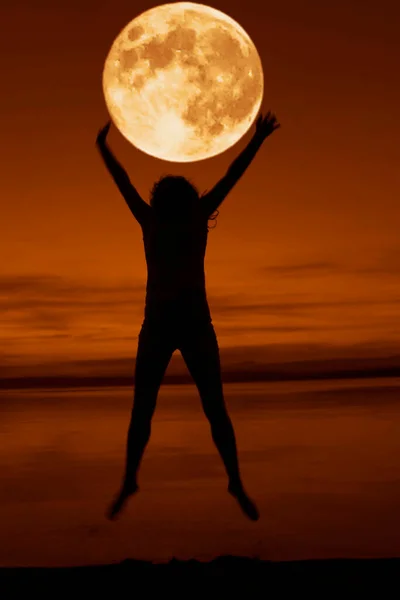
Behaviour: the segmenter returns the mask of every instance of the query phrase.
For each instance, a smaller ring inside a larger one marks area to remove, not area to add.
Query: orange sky
[[[206,261],[208,296],[221,348],[279,345],[280,349],[299,344],[299,358],[304,345],[322,344],[328,356],[333,345],[345,354],[345,347],[365,344],[381,355],[400,340],[400,162],[399,7],[397,1],[339,0],[333,2],[285,0],[269,4],[257,0],[222,0],[211,4],[236,19],[252,37],[263,61],[265,80],[264,109],[274,109],[283,127],[266,142],[246,174],[221,207],[216,230],[210,231]],[[4,10],[3,52],[0,58],[4,85],[1,97],[2,220],[0,286],[0,356],[4,365],[27,365],[57,360],[133,357],[136,353],[137,335],[142,321],[146,274],[141,232],[101,162],[95,147],[95,135],[107,118],[101,83],[103,61],[116,34],[137,14],[155,5],[143,1],[110,3],[83,0],[8,3]],[[165,172],[190,175],[201,190],[210,187],[223,173],[248,140],[248,136],[224,154],[203,162],[181,165],[159,161],[136,150],[114,128],[109,141],[140,192],[146,198],[153,181]]]

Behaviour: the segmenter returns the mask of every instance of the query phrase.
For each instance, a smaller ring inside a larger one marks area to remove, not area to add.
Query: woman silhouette
[[[234,430],[225,405],[221,378],[219,350],[206,296],[204,262],[208,231],[208,221],[249,165],[263,142],[279,125],[274,115],[269,112],[264,118],[261,114],[257,119],[255,133],[246,147],[231,165],[226,174],[211,190],[200,197],[195,187],[185,177],[169,176],[161,178],[153,187],[149,204],[142,199],[108,146],[106,140],[111,122],[98,132],[96,143],[104,162],[132,213],[142,228],[148,274],[144,318],[139,336],[134,379],[134,400],[128,433],[125,474],[121,489],[106,515],[111,519],[115,518],[131,495],[138,491],[137,474],[143,453],[151,433],[151,421],[162,379],[174,351],[178,348],[198,389],[205,414],[210,423],[212,437],[224,464],[228,477],[228,491],[235,498],[246,515],[254,521],[260,517],[257,508],[245,492],[240,475]]]

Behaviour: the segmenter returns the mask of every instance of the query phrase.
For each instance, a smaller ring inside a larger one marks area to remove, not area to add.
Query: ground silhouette
[[[182,593],[186,598],[200,593],[216,592],[235,597],[244,592],[245,597],[284,598],[286,594],[302,595],[306,597],[327,598],[348,597],[351,592],[357,599],[363,596],[383,598],[398,597],[400,589],[400,559],[369,559],[325,560],[286,562],[271,562],[237,556],[221,556],[209,562],[171,560],[165,564],[155,564],[145,561],[127,560],[117,564],[46,569],[34,568],[0,568],[0,589],[3,598],[42,597],[47,593],[53,598],[62,593],[73,593],[79,596],[85,593],[102,597],[107,593],[120,594],[125,598],[127,593],[133,597],[142,596],[144,588],[146,593],[160,593],[164,598],[168,592],[174,597]]]

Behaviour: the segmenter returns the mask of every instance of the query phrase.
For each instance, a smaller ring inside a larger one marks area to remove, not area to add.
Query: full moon
[[[249,130],[257,115],[262,101],[264,84],[261,60],[254,44],[244,29],[229,16],[211,7],[191,2],[179,2],[154,7],[132,20],[117,36],[106,58],[103,73],[103,89],[107,107],[113,121],[124,137],[140,150],[155,157],[172,162],[189,162],[202,160],[220,154],[233,145]]]

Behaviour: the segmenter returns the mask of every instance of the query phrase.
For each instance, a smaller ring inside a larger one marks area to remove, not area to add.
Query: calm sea
[[[117,490],[122,476],[126,435],[133,393],[131,388],[44,390],[3,392],[0,407],[0,565],[45,566],[117,562],[129,557],[162,561],[174,557],[207,560],[222,554],[256,556],[272,560],[338,557],[400,557],[400,379],[362,381],[283,383],[225,384],[226,400],[236,431],[243,478],[249,493],[258,504],[262,516],[258,523],[248,522],[226,490],[226,477],[211,438],[195,386],[162,386],[150,440],[142,465],[139,481],[141,489],[116,523],[107,522],[103,512]]]

